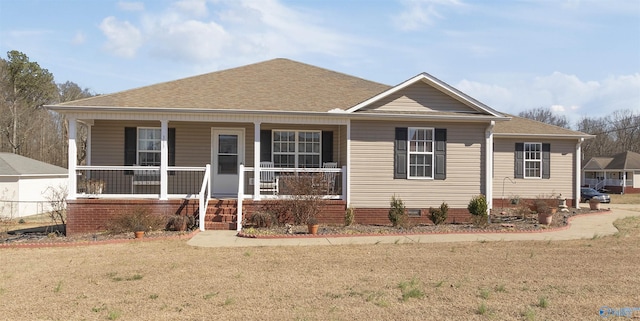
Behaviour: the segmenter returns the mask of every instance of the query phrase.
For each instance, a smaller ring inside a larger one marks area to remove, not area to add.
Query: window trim
[[[435,135],[435,127],[407,127],[407,165],[406,163],[407,172],[406,170],[407,178],[405,179],[418,180],[435,180],[435,146],[436,142]],[[431,152],[411,152],[411,130],[427,130],[431,131]],[[411,158],[412,154],[415,155],[430,155],[431,159],[431,173],[430,177],[420,176],[411,176]]]
[[[136,165],[141,166],[158,166],[162,165],[159,163],[156,165],[141,165],[140,162],[140,154],[141,152],[150,153],[156,153],[161,155],[161,149],[156,151],[154,150],[144,150],[140,149],[140,130],[143,129],[143,130],[148,129],[161,131],[161,127],[137,127],[136,130]],[[163,139],[159,136],[158,140],[161,145]]]
[[[523,142],[523,179],[543,179],[543,142]],[[539,163],[539,176],[527,176],[527,163]],[[528,159],[527,145],[538,145],[539,147],[538,151],[539,157],[538,159]]]
[[[288,129],[271,129],[271,159],[276,167],[275,158],[276,154],[286,155],[290,155],[290,152],[285,153],[281,152],[275,152],[275,146],[276,142],[275,137],[276,132],[295,132],[294,137],[295,151],[293,152],[294,160],[294,168],[300,168],[299,160],[299,156],[304,155],[318,155],[319,159],[319,166],[316,168],[321,168],[323,159],[323,151],[322,130],[310,130]],[[319,149],[318,153],[309,152],[305,152],[301,153],[299,150],[299,133],[301,132],[317,133],[319,136]],[[314,168],[313,166],[308,168]]]

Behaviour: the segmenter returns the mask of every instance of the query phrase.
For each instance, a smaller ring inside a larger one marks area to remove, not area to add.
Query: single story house
[[[48,196],[52,195],[52,189],[66,189],[68,184],[68,169],[53,165],[15,154],[11,153],[0,153],[0,217],[9,218],[15,218],[44,213],[51,209]]]
[[[582,178],[583,186],[587,186],[599,190],[606,190],[613,193],[640,193],[640,154],[630,151],[622,152],[611,157],[593,157],[586,161],[582,170]]]
[[[428,222],[428,208],[449,203],[449,220],[461,222],[470,218],[466,205],[474,195],[485,194],[491,209],[504,197],[524,199],[563,196],[570,206],[579,206],[581,144],[589,135],[501,113],[427,73],[421,73],[395,86],[390,86],[287,59],[274,59],[268,61],[111,94],[48,106],[52,110],[64,114],[69,122],[69,159],[76,160],[75,139],[77,121],[89,126],[87,166],[70,161],[69,170],[68,232],[77,233],[104,227],[109,216],[136,206],[147,206],[163,213],[198,213],[200,229],[241,229],[240,222],[266,202],[286,198],[290,194],[283,181],[301,173],[321,175],[327,179],[324,208],[318,220],[327,223],[342,223],[347,206],[354,207],[356,222],[386,224],[390,198],[394,195],[403,200],[412,218],[418,222]],[[100,194],[92,189],[98,185]]]

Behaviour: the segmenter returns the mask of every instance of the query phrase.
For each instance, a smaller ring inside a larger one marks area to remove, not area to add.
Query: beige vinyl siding
[[[414,112],[423,112],[427,111],[442,112],[463,112],[461,113],[477,112],[466,105],[423,82],[419,82],[409,86],[378,101],[362,109],[364,111],[368,110],[389,111]]]
[[[176,166],[187,167],[200,167],[211,163],[211,142],[212,128],[245,128],[245,164],[252,167],[253,159],[253,124],[225,123],[169,122],[169,128],[176,128],[176,144],[175,148]],[[160,127],[160,122],[140,121],[114,121],[96,120],[92,130],[92,165],[115,166],[124,164],[124,127]]]
[[[557,140],[519,139],[494,138],[494,177],[493,184],[494,198],[498,199],[504,197],[508,199],[513,196],[519,196],[520,198],[557,197],[560,193],[567,198],[575,198],[573,190],[574,186],[575,172],[574,160],[575,140]],[[550,179],[514,179],[515,149],[515,144],[523,142],[549,143],[551,151],[550,158]],[[504,177],[507,177],[515,182],[514,184]],[[494,204],[494,206],[499,206],[499,204]],[[504,183],[504,193],[503,190],[503,181]]]
[[[357,208],[373,208],[388,207],[390,199],[394,194],[402,199],[408,208],[424,208],[439,206],[443,201],[453,208],[465,208],[472,196],[483,192],[482,172],[484,171],[484,132],[486,125],[476,124],[413,122],[396,123],[369,121],[351,121],[351,204]],[[396,127],[430,127],[447,129],[447,137],[446,180],[394,179],[394,139]]]
[[[199,167],[211,163],[211,142],[212,128],[243,128],[245,132],[245,154],[244,165],[253,167],[254,143],[254,125],[246,123],[217,123],[195,122],[169,122],[169,128],[176,128],[176,144],[175,148],[176,158],[176,166],[192,167]],[[96,120],[92,129],[92,165],[115,166],[124,165],[124,127],[160,127],[160,123],[151,121],[118,121]],[[346,163],[346,126],[328,125],[317,125],[262,124],[261,129],[293,129],[302,130],[307,129],[333,131],[334,161],[339,162],[339,167]]]

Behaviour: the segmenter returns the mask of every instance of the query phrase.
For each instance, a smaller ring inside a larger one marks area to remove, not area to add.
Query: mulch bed
[[[608,210],[593,211],[583,208],[578,210],[572,209],[567,212],[556,212],[550,225],[542,225],[538,223],[537,214],[525,214],[524,218],[513,211],[506,210],[498,214],[493,214],[491,218],[492,223],[484,226],[478,226],[471,224],[455,224],[427,225],[421,224],[402,228],[389,225],[364,225],[356,224],[348,226],[336,225],[319,225],[318,234],[313,236],[346,236],[420,234],[458,233],[511,232],[536,232],[567,227],[569,217],[586,214],[607,213]],[[241,237],[259,238],[302,237],[310,237],[307,226],[274,226],[266,228],[247,227],[237,235]]]

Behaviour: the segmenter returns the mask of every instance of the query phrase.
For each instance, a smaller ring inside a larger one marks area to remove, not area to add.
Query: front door
[[[237,195],[238,189],[238,175],[239,165],[244,162],[244,129],[228,129],[214,128],[212,132],[212,151],[211,186],[212,196],[219,197],[232,196]]]

